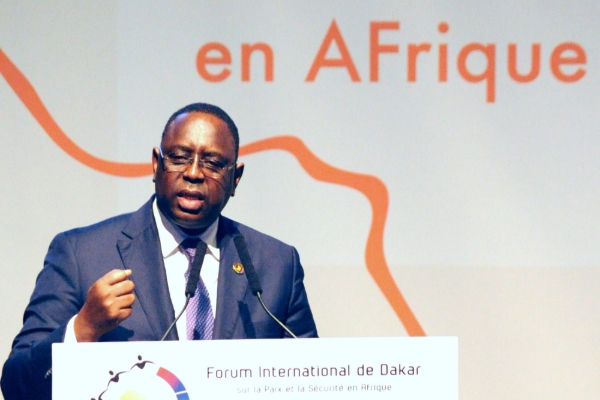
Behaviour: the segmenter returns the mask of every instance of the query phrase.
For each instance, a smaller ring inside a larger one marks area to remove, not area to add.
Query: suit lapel
[[[140,305],[146,316],[156,339],[159,340],[166,331],[169,325],[174,319],[174,311],[170,299],[165,269],[161,252],[158,234],[152,213],[152,197],[142,208],[132,215],[130,223],[122,232],[122,236],[118,241],[117,245],[125,268],[132,270],[132,279],[135,284],[135,290],[136,300]],[[177,340],[177,334],[173,330],[167,338]]]
[[[220,260],[218,280],[217,299],[217,303],[215,316],[214,339],[232,339],[236,330],[236,325],[240,320],[240,310],[239,305],[243,300],[246,294],[248,285],[247,280],[244,274],[237,274],[233,269],[233,264],[240,261],[233,240],[233,235],[237,232],[231,220],[221,216],[218,231],[218,243],[220,250]]]

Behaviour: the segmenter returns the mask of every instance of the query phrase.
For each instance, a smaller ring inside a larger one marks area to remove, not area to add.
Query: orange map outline
[[[384,183],[376,177],[347,171],[332,166],[319,159],[299,138],[292,136],[277,136],[251,143],[240,147],[240,155],[247,155],[269,150],[283,150],[289,152],[297,159],[304,170],[313,178],[320,181],[342,185],[355,189],[367,197],[372,207],[372,221],[366,245],[365,258],[367,269],[393,309],[410,336],[425,336],[425,332],[420,325],[396,284],[386,261],[383,246],[383,236],[389,201],[387,189]],[[139,177],[153,174],[151,163],[125,163],[110,161],[98,158],[82,149],[65,134],[50,114],[30,82],[0,48],[0,73],[35,119],[52,140],[65,152],[83,164],[100,172],[120,177]]]

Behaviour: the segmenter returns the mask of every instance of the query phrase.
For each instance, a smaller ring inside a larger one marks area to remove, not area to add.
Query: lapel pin
[[[244,268],[242,264],[238,262],[237,262],[233,264],[232,268],[234,272],[241,275],[242,274],[244,274]]]

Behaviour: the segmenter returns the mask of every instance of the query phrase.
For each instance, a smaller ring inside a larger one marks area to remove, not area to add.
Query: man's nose
[[[193,159],[184,172],[184,176],[185,176],[189,179],[204,179],[205,177],[201,165],[200,166],[201,161],[198,154],[195,154]]]

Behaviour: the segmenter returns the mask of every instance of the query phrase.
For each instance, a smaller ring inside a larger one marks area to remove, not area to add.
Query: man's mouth
[[[179,206],[183,209],[193,211],[197,211],[202,207],[204,199],[204,195],[202,193],[194,191],[189,191],[185,190],[177,193],[178,202]]]

